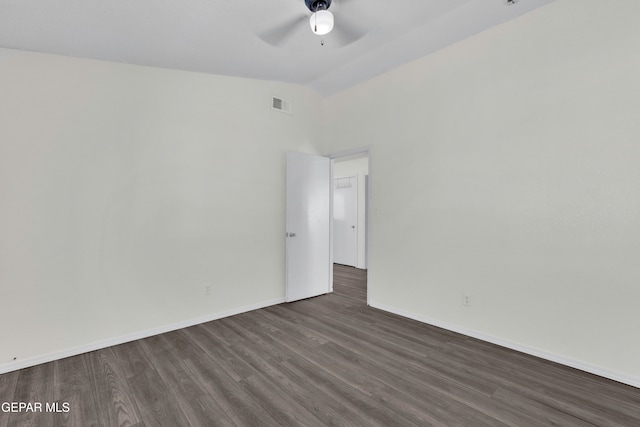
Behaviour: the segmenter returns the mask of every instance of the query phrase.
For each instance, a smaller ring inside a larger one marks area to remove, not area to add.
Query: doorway
[[[368,302],[368,294],[369,288],[367,271],[369,264],[368,256],[369,238],[369,191],[370,169],[370,154],[368,149],[332,155],[332,275],[334,292],[344,292],[348,288],[347,292],[355,291],[353,286],[357,280],[357,293],[363,296],[362,300]]]
[[[355,266],[349,268],[364,274],[366,303],[370,300],[371,280],[367,271],[370,266],[370,193],[371,160],[369,148],[325,157],[288,151],[286,165],[286,215],[285,244],[285,301],[290,302],[332,292],[334,279],[333,180],[335,170],[338,174],[359,164],[354,176],[359,176],[358,197],[358,220],[355,225],[358,237],[358,247]]]

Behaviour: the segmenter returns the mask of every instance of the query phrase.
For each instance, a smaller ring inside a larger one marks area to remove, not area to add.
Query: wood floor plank
[[[230,350],[230,346],[223,343],[215,332],[225,328],[221,325],[217,325],[206,324],[186,329],[184,332],[193,340],[197,347],[192,349],[197,356],[192,357],[191,360],[197,360],[204,352],[206,356],[215,361],[231,378],[237,382],[254,374],[255,370],[245,362],[237,358]],[[234,342],[243,342],[246,340],[238,338],[239,339]]]
[[[54,387],[54,399],[63,412],[57,417],[54,425],[59,426],[68,426],[81,425],[89,427],[98,426],[99,422],[93,393],[91,386],[88,368],[84,357],[72,357],[53,362],[54,364],[56,381]],[[69,411],[66,413],[64,405],[68,405]]]
[[[127,378],[120,369],[119,360],[114,357],[113,348],[108,348],[81,355],[85,358],[89,373],[89,379],[99,422],[101,426],[131,426],[141,422],[140,416],[137,411],[131,389],[127,383]],[[126,348],[136,348],[138,343],[130,343]]]
[[[549,362],[544,364],[534,363],[528,363],[524,360],[514,371],[531,378],[537,378],[542,381],[547,381],[548,384],[555,384],[556,387],[562,387],[579,392],[581,390],[598,397],[601,401],[605,401],[609,404],[615,403],[617,410],[627,412],[627,409],[631,409],[631,415],[634,417],[638,416],[638,412],[632,409],[640,407],[640,395],[637,388],[604,379],[595,375]]]
[[[225,412],[213,413],[202,406],[202,402],[206,402],[207,392],[196,382],[189,377],[188,369],[179,356],[179,333],[174,333],[155,336],[141,342],[142,347],[167,389],[167,394],[174,397],[171,403],[177,405],[188,421],[188,425],[227,426],[233,426],[234,424]]]
[[[473,371],[463,365],[451,363],[443,359],[444,355],[438,355],[431,357],[413,349],[404,348],[393,342],[378,339],[374,334],[364,332],[359,329],[320,314],[308,314],[308,308],[300,308],[300,306],[287,306],[286,308],[295,311],[300,315],[306,315],[313,318],[317,321],[315,327],[320,328],[327,327],[332,329],[334,336],[342,336],[349,340],[352,344],[386,356],[391,360],[401,360],[407,364],[420,367],[442,376],[463,386],[471,388],[489,396],[497,389],[498,385],[495,381],[487,381],[488,373],[484,372]]]
[[[466,427],[509,427],[509,425],[501,422],[480,412],[478,412],[474,418],[468,423]]]
[[[367,332],[372,336],[398,346],[415,354],[422,355],[438,361],[444,365],[451,366],[459,371],[481,376],[483,381],[487,384],[493,383],[498,384],[506,378],[512,370],[510,366],[499,363],[488,358],[477,358],[473,352],[466,352],[463,348],[450,346],[451,340],[444,342],[440,341],[435,343],[431,339],[412,335],[374,326],[363,320],[354,321],[353,317],[344,315],[337,315],[333,317],[337,321],[346,321],[351,320],[350,324],[357,327],[361,332]],[[445,369],[440,369],[443,373]]]
[[[297,354],[303,346],[299,346],[298,338],[284,334],[279,334],[275,338],[264,336],[265,340],[259,348],[260,353],[256,353],[256,347],[250,344],[237,343],[230,349],[239,357],[255,368],[257,372],[268,373],[268,377],[272,380],[274,385],[278,387],[291,399],[297,402],[309,411],[325,425],[338,426],[349,426],[366,425],[360,421],[357,415],[352,413],[340,403],[325,394],[306,378],[295,374],[282,363],[294,357],[302,357]],[[245,322],[237,327],[250,329],[258,334],[263,326],[261,322],[250,323]],[[285,349],[286,358],[282,356],[283,352],[278,347]]]
[[[571,426],[640,427],[640,389],[639,389],[366,306],[366,271],[337,264],[334,268],[334,293],[311,299],[273,306],[6,374],[0,375],[0,402],[67,402],[72,406],[69,413],[0,413],[0,427],[28,426],[47,427],[69,426],[132,427],[169,426],[368,426],[525,427]]]
[[[241,381],[255,374],[255,369],[232,353],[229,348],[218,342],[206,332],[210,324],[193,327],[183,330],[185,334],[193,339],[193,358],[184,361],[191,373],[191,378],[205,389],[208,393],[221,407],[225,414],[238,426],[277,426],[277,422],[254,400],[247,393],[240,384]],[[237,374],[238,368],[242,375]]]
[[[306,426],[313,427],[322,425],[319,419],[284,393],[283,391],[276,387],[262,375],[257,374],[241,381],[244,388],[269,414],[280,426]]]
[[[387,374],[382,370],[372,371],[368,369],[372,366],[358,356],[352,357],[338,357],[343,348],[337,349],[329,344],[315,352],[306,354],[306,358],[317,365],[322,366],[327,363],[331,364],[333,374],[353,388],[370,397],[380,405],[384,406],[396,412],[402,413],[403,417],[417,425],[424,426],[430,426],[447,425],[453,427],[466,425],[469,420],[460,404],[457,412],[450,412],[446,423],[438,416],[437,403],[426,393],[417,398],[411,393],[405,393],[397,378]],[[469,409],[469,417],[475,412]]]
[[[257,404],[235,380],[225,373],[225,369],[220,367],[215,361],[204,359],[185,360],[186,365],[192,373],[191,378],[202,386],[208,392],[211,397],[222,409],[225,415],[229,417],[238,427],[247,426],[278,426],[278,424],[261,406]]]
[[[133,400],[146,425],[151,426],[169,427],[176,426],[183,426],[191,425],[188,419],[180,407],[177,401],[178,397],[172,393],[156,370],[146,370],[126,380],[129,387],[131,387]]]
[[[55,381],[54,364],[50,362],[21,370],[18,375],[16,386],[12,402],[25,403],[34,405],[39,403],[43,406],[54,401],[54,385]],[[8,426],[30,425],[47,427],[53,426],[59,414],[48,414],[43,410],[42,412],[32,411],[26,411],[15,413],[10,413],[7,422]]]
[[[144,351],[141,345],[145,340],[145,339],[111,347],[110,346],[112,360],[117,361],[119,375],[126,379],[133,377],[143,371],[153,369],[153,365]]]
[[[9,403],[14,401],[15,390],[18,382],[18,378],[20,371],[15,371],[0,375],[0,402],[9,402]],[[6,412],[0,412],[0,427],[7,427],[9,422],[10,414]]]
[[[266,310],[257,310],[254,317],[266,331],[276,334],[285,334],[306,342],[306,344],[311,346],[316,345],[322,345],[331,342],[326,337],[310,328],[300,327],[284,320],[279,317],[274,315]]]
[[[499,388],[493,396],[493,400],[501,403],[515,409],[524,416],[529,416],[544,425],[549,426],[578,427],[594,427],[595,425],[576,417],[527,397],[503,388]]]
[[[341,401],[345,407],[356,414],[369,425],[374,426],[414,426],[418,425],[405,418],[403,412],[395,412],[385,407],[381,406],[373,399],[347,384],[327,370],[318,369],[317,365],[303,358],[294,358],[284,363],[287,367],[298,374],[307,378],[325,393],[337,400]]]
[[[619,426],[632,425],[637,422],[640,406],[623,400],[619,400],[618,396],[604,393],[593,393],[590,382],[584,382],[578,379],[571,381],[560,381],[543,376],[525,372],[515,368],[511,375],[504,383],[502,387],[539,402],[547,407],[567,413],[596,425],[602,425]]]
[[[417,386],[408,373],[401,370],[386,369],[390,361],[386,360],[376,362],[374,358],[368,358],[365,354],[360,354],[344,346],[338,346],[332,343],[325,346],[319,356],[328,360],[332,366],[338,365],[345,371],[357,376],[355,381],[360,382],[364,379],[372,379],[376,381],[368,386],[371,391],[378,398],[382,397],[389,402],[401,399],[413,408],[417,408],[425,417],[421,424],[437,425],[442,424],[449,426],[465,425],[476,411],[463,403],[451,399],[436,389],[422,385]],[[323,359],[315,358],[318,363]],[[391,398],[383,397],[390,394]],[[402,401],[397,403],[402,406]]]

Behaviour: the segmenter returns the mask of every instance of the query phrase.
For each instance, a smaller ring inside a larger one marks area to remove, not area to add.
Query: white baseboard
[[[497,345],[554,362],[586,372],[622,383],[635,387],[640,388],[640,378],[633,377],[599,367],[587,364],[573,359],[525,346],[498,338],[476,331],[460,327],[396,308],[373,302],[369,302],[370,306],[378,309],[434,326]]]
[[[92,343],[85,345],[16,361],[0,365],[0,374],[9,372],[77,355],[152,336],[181,329],[219,319],[255,310],[279,304],[285,302],[284,297],[275,299],[233,309],[175,323],[110,339]]]

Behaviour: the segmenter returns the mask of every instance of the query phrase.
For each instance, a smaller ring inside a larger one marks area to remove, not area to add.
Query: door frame
[[[334,174],[333,170],[334,160],[344,158],[360,155],[366,155],[368,162],[367,184],[365,188],[365,263],[367,271],[367,305],[370,305],[371,297],[372,280],[370,272],[372,266],[371,261],[372,246],[371,241],[372,195],[373,180],[372,177],[372,158],[373,146],[364,147],[346,150],[333,153],[327,156],[331,160],[330,181],[331,179],[330,208],[331,212],[330,223],[330,291],[333,292],[333,254],[334,236],[333,211],[333,190]]]

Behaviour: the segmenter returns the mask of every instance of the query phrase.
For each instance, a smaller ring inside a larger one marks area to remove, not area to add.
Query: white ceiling
[[[303,84],[324,95],[330,95],[546,4],[554,0],[521,0],[510,6],[503,0],[334,0],[330,10],[334,13],[336,30],[323,38],[324,46],[320,42],[322,38],[312,33],[307,20],[311,14],[302,0],[0,0],[0,47],[215,74],[245,77]],[[263,40],[271,40],[273,28],[297,22],[291,35],[282,45],[276,47]],[[359,32],[365,35],[351,44],[343,45],[340,32]]]

